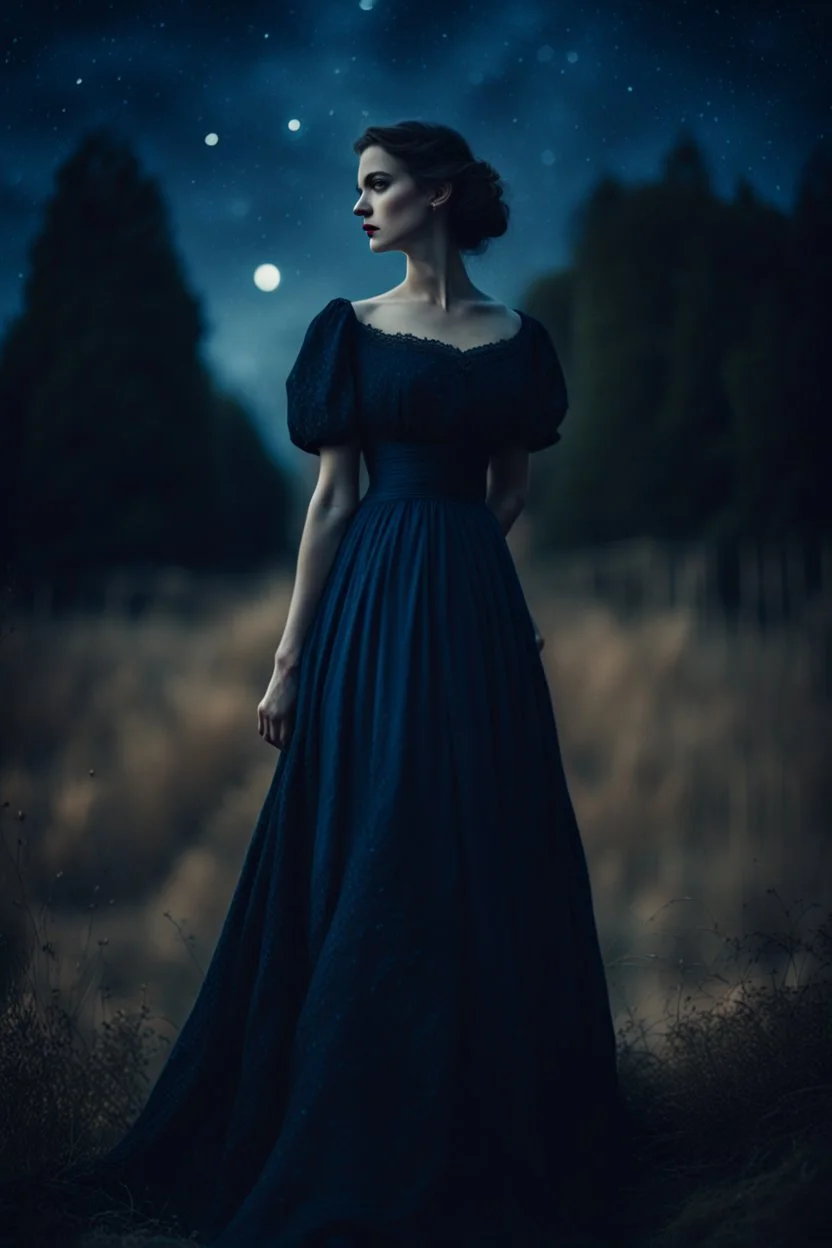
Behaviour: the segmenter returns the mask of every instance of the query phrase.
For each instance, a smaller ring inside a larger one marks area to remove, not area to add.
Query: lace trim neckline
[[[525,315],[519,309],[515,309],[522,320],[519,329],[509,337],[495,340],[467,348],[463,348],[436,338],[425,337],[402,331],[385,331],[360,320],[350,300],[344,299],[357,325],[380,338],[417,343],[422,346],[443,348],[453,353],[466,356],[507,347],[514,342],[522,335],[527,323]]]

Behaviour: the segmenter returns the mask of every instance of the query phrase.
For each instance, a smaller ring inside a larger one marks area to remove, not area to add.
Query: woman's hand
[[[294,722],[298,688],[298,676],[297,667],[282,671],[276,660],[274,671],[266,692],[258,707],[259,733],[271,744],[282,751],[289,743]]]
[[[545,641],[538,628],[538,627],[533,618],[532,617],[532,622],[534,630],[535,641],[537,646],[538,652],[542,651]]]

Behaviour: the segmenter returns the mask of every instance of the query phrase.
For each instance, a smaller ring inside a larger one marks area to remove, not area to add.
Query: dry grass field
[[[600,595],[559,593],[554,569],[540,564],[520,569],[530,608],[546,639],[544,654],[570,787],[586,848],[613,1006],[622,1043],[638,1042],[656,1053],[676,1053],[686,1024],[710,1005],[724,1015],[751,990],[773,984],[792,992],[823,958],[806,934],[830,917],[832,885],[829,666],[832,602],[821,595],[796,623],[766,632],[749,623],[731,629],[687,606],[653,607],[624,620]],[[258,735],[256,705],[265,690],[290,595],[291,579],[278,574],[238,586],[186,612],[158,604],[134,619],[113,600],[106,611],[54,618],[48,610],[15,620],[0,643],[0,803],[0,910],[6,994],[67,1001],[75,1026],[88,1035],[141,1009],[154,1020],[146,1075],[153,1078],[196,993],[221,925],[277,755]],[[665,1244],[757,1242],[752,1238],[700,1239],[688,1228],[713,1216],[713,1201],[697,1213],[691,1204]]]
[[[825,684],[830,610],[823,600],[797,625],[767,634],[749,624],[732,632],[688,609],[655,609],[623,622],[601,599],[561,597],[547,588],[547,569],[538,567],[522,574],[530,607],[547,640],[544,654],[568,777],[591,868],[596,907],[616,1009],[645,1008],[677,978],[678,962],[710,960],[712,921],[732,931],[765,924],[775,902],[766,891],[773,887],[787,904],[798,899],[828,904],[822,884],[832,879],[828,815],[832,802],[828,754],[832,708]],[[34,903],[51,900],[52,938],[65,954],[67,975],[82,952],[90,917],[95,941],[104,937],[112,999],[126,1005],[142,981],[167,1015],[181,1020],[200,974],[165,911],[193,934],[192,953],[203,968],[211,953],[277,754],[258,736],[256,706],[266,687],[292,587],[289,577],[259,580],[194,614],[151,609],[135,619],[115,610],[94,615],[21,620],[0,645],[4,714],[0,737],[0,791],[11,812],[25,812],[27,888]]]

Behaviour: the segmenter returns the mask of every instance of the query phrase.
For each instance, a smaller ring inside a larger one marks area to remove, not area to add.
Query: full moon
[[[266,263],[257,267],[254,274],[254,283],[261,291],[270,292],[275,290],[279,285],[281,278],[278,268],[272,264]]]

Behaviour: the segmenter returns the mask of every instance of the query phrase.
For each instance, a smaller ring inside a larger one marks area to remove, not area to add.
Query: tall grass
[[[601,602],[568,603],[537,590],[528,593],[531,609],[547,640],[545,655],[570,785],[587,850],[618,1031],[620,1072],[636,1131],[621,1208],[621,1221],[648,1247],[820,1245],[830,1221],[832,1089],[829,873],[828,701],[823,680],[829,604],[803,633],[705,630],[686,610],[651,612],[622,624]],[[15,1221],[21,1246],[162,1242],[165,1228],[122,1207],[79,1219],[63,1183],[68,1167],[112,1145],[136,1114],[194,997],[222,921],[276,755],[256,736],[254,707],[265,688],[290,586],[275,579],[219,604],[195,622],[161,612],[20,621],[0,645],[0,674],[7,709],[0,734],[0,1170],[7,1226]]]
[[[793,909],[781,903],[782,923],[772,930],[739,936],[716,932],[724,948],[692,985],[668,998],[662,1023],[644,1021],[635,1009],[618,1029],[619,1071],[634,1127],[632,1154],[620,1162],[628,1177],[620,1197],[621,1241],[659,1248],[695,1245],[821,1247],[832,1210],[832,914],[810,905]],[[133,1009],[108,1009],[108,993],[100,984],[107,938],[95,939],[68,992],[57,981],[61,955],[49,938],[48,906],[35,915],[26,896],[25,839],[8,806],[3,811],[2,850],[18,886],[17,903],[29,929],[25,957],[6,970],[0,1028],[0,1222],[13,1237],[0,1242],[14,1246],[163,1244],[181,1242],[174,1225],[135,1212],[129,1201],[104,1203],[96,1210],[74,1202],[67,1171],[111,1146],[134,1118],[148,1093],[150,1058],[168,1047],[143,991]],[[101,993],[102,1019],[91,1029],[79,1024],[79,1002],[94,988]],[[765,966],[765,985],[754,973]]]

